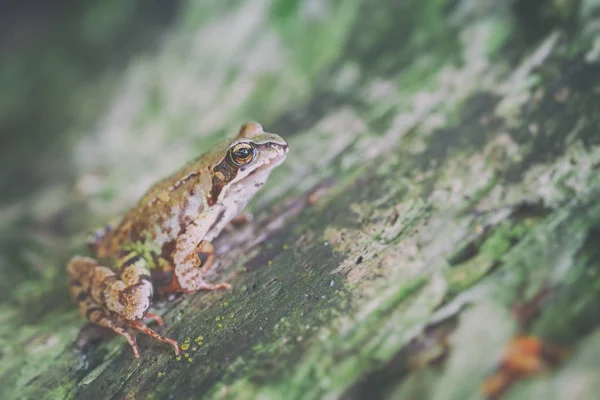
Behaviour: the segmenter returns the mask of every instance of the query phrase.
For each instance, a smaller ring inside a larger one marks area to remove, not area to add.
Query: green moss
[[[80,32],[81,38],[87,46],[99,46],[104,44],[114,38],[114,35],[118,33],[131,20],[136,9],[136,3],[132,1],[107,0],[93,5],[86,9],[78,23],[77,30]]]
[[[308,3],[285,0],[276,0],[271,7],[270,21],[287,48],[291,49],[289,65],[304,84],[310,87],[319,74],[339,56],[343,43],[357,16],[361,2],[356,0],[341,2],[311,3],[317,9],[310,9]]]
[[[447,279],[450,286],[450,292],[455,294],[460,292],[471,286],[489,273],[493,267],[498,265],[503,262],[505,255],[536,225],[526,219],[518,222],[506,221],[493,228],[493,232],[488,236],[484,238],[479,237],[475,238],[470,237],[462,246],[448,258],[453,265],[446,273]]]
[[[492,260],[499,261],[514,244],[516,240],[520,239],[519,235],[523,235],[523,230],[521,229],[514,230],[510,223],[502,223],[494,231],[494,232],[482,245],[480,251]]]
[[[485,255],[479,255],[472,258],[459,266],[454,267],[446,273],[446,278],[450,287],[449,290],[450,294],[456,294],[470,287],[488,273],[494,265],[494,260]]]
[[[486,55],[491,59],[501,55],[500,52],[510,36],[513,27],[511,23],[504,19],[495,19],[490,21],[491,27],[486,46]]]

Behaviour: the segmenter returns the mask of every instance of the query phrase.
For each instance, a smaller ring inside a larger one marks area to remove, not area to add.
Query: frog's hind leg
[[[104,294],[108,309],[118,314],[128,326],[138,331],[148,335],[159,341],[170,344],[174,347],[176,354],[179,354],[179,347],[177,341],[162,336],[145,325],[143,321],[146,318],[152,318],[157,319],[155,314],[148,314],[148,310],[152,302],[153,292],[153,285],[150,279],[150,272],[147,267],[146,260],[134,252],[130,252],[125,254],[119,259],[118,264],[120,271],[119,280],[112,281],[104,290]],[[159,317],[158,319],[159,325],[164,321]]]
[[[70,288],[73,299],[77,302],[81,314],[93,323],[99,326],[107,328],[124,337],[132,348],[136,358],[140,358],[140,353],[134,335],[121,324],[116,316],[107,310],[101,296],[99,302],[95,300],[93,294],[98,294],[98,288],[102,287],[112,280],[116,280],[113,271],[100,265],[94,260],[90,258],[75,256],[69,261],[67,270]]]
[[[117,319],[111,318],[104,310],[92,307],[86,311],[86,315],[89,320],[95,324],[110,329],[125,338],[131,347],[136,358],[140,358],[140,352],[136,341],[135,334],[133,334],[122,326]]]
[[[145,260],[134,252],[128,252],[119,259],[116,266],[119,271],[119,279],[114,280],[102,288],[107,308],[114,312],[127,321],[139,320],[144,318],[152,302],[153,292],[153,286],[150,280],[150,274]]]
[[[139,350],[135,340],[135,336],[123,327],[127,326],[146,334],[160,341],[171,344],[175,348],[175,352],[179,354],[179,347],[177,342],[168,338],[164,338],[156,332],[146,326],[143,321],[151,304],[153,293],[153,288],[145,260],[134,253],[127,253],[118,262],[121,271],[119,277],[110,269],[100,265],[96,260],[83,257],[73,257],[69,263],[68,269],[73,295],[76,300],[89,298],[89,307],[80,304],[80,308],[86,317],[96,324],[108,327],[126,338],[133,349],[136,357],[139,357]]]

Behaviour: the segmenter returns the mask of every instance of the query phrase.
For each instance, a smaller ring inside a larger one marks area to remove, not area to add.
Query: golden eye
[[[253,146],[247,143],[239,143],[233,147],[230,151],[231,158],[234,163],[238,165],[244,165],[248,163],[253,160],[254,154],[254,150]]]

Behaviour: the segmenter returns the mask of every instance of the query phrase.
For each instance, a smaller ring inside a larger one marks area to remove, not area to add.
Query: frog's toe
[[[148,327],[141,321],[128,321],[129,326],[134,329],[151,337],[158,341],[172,345],[175,350],[176,355],[179,355],[180,349],[177,341],[166,337],[164,337],[157,332]]]
[[[128,330],[121,326],[117,319],[112,316],[104,310],[97,307],[90,307],[86,313],[91,322],[100,326],[110,329],[127,340],[133,351],[136,358],[140,358],[140,352],[136,340],[135,335]]]
[[[205,282],[203,282],[198,288],[197,290],[206,290],[210,291],[222,289],[230,289],[233,287],[227,282],[221,282],[216,284],[212,284]]]
[[[155,321],[159,326],[163,326],[164,325],[164,321],[160,315],[153,313],[146,313],[145,318],[146,320],[151,319]]]

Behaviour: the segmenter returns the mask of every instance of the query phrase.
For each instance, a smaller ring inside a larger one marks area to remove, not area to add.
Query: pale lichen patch
[[[496,109],[496,115],[505,118],[507,122],[510,126],[515,126],[520,123],[517,117],[522,106],[531,98],[532,88],[537,81],[537,79],[533,72],[537,68],[544,64],[554,51],[561,34],[555,33],[546,38],[534,52],[528,57],[522,61],[521,65],[512,72],[510,77],[497,88],[503,96],[503,100],[499,103]]]
[[[559,205],[572,198],[583,196],[593,187],[592,183],[597,180],[598,174],[597,169],[600,164],[600,146],[585,147],[581,141],[577,141],[568,147],[565,154],[552,162],[534,165],[525,173],[523,184],[510,187],[509,191],[525,191],[542,199],[547,206],[551,207]]]

